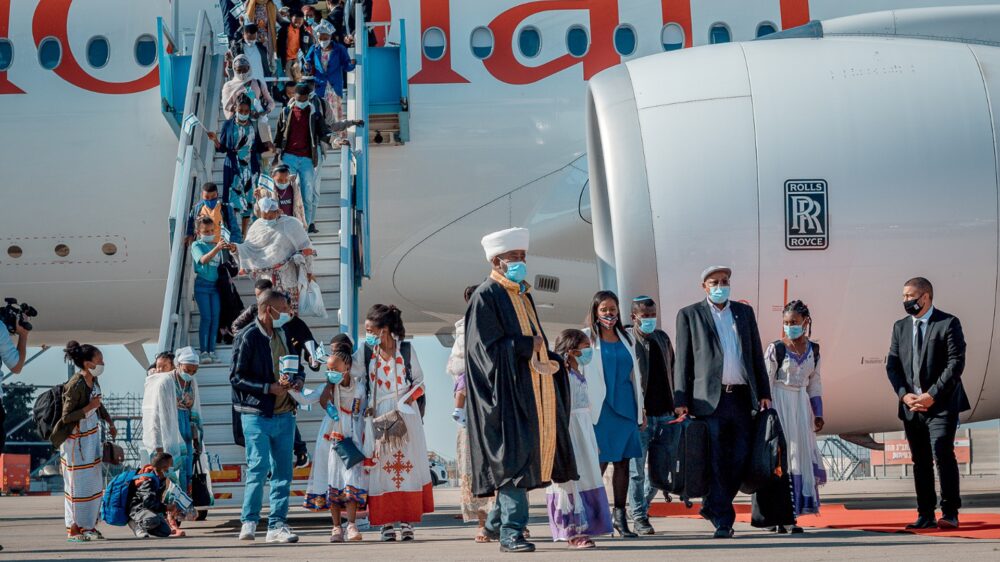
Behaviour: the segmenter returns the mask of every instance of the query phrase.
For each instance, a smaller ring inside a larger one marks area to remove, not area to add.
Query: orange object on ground
[[[1000,513],[960,513],[960,528],[953,530],[930,529],[926,530],[906,530],[905,526],[913,522],[917,516],[915,510],[888,510],[848,509],[842,504],[823,504],[820,514],[800,516],[797,523],[804,527],[860,530],[875,532],[903,532],[924,535],[979,539],[1000,539]],[[659,502],[650,505],[649,512],[650,517],[672,517],[699,518],[700,504],[695,504],[689,509],[682,503],[665,503]],[[750,523],[751,506],[747,504],[735,504],[737,522]]]
[[[30,485],[30,469],[31,457],[27,454],[8,454],[0,454],[0,491],[5,494],[20,493],[27,493]]]

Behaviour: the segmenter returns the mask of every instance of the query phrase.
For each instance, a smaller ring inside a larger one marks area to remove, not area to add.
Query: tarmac
[[[457,504],[458,490],[438,487],[435,491],[437,509],[417,527],[416,540],[410,543],[380,543],[376,531],[366,531],[364,543],[329,544],[330,518],[293,507],[288,524],[302,537],[297,545],[269,545],[264,542],[263,523],[255,543],[238,542],[239,512],[233,509],[213,510],[206,521],[185,523],[186,539],[135,539],[126,527],[101,526],[107,541],[77,544],[66,543],[61,496],[0,497],[0,560],[253,560],[264,559],[307,560],[352,559],[363,560],[508,560],[516,555],[499,553],[498,543],[474,544],[474,524],[462,524]],[[647,560],[694,556],[701,560],[744,559],[791,560],[1000,560],[1000,540],[979,540],[835,529],[807,529],[803,535],[778,535],[737,523],[735,539],[712,540],[710,525],[705,521],[681,518],[653,518],[657,535],[635,539],[597,538],[598,549],[590,551],[570,550],[565,543],[552,543],[541,490],[531,494],[532,507],[529,528],[538,552],[520,557],[550,560]],[[844,503],[851,509],[913,508],[912,485],[908,480],[866,480],[849,482],[832,482],[823,489],[823,501]],[[981,512],[1000,513],[1000,479],[990,477],[963,479],[964,513]]]

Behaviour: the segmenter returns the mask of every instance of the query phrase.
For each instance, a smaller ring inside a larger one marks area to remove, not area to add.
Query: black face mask
[[[910,315],[914,316],[919,313],[922,308],[918,302],[920,297],[909,300],[903,302],[903,306],[906,313]]]

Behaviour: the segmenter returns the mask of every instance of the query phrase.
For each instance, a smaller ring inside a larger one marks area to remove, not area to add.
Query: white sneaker
[[[269,529],[266,536],[266,543],[297,543],[299,539],[297,535],[293,533],[287,525],[283,525],[276,529]]]
[[[212,363],[212,359],[209,353],[207,352],[201,352],[199,355],[199,362],[202,364],[210,364]]]
[[[255,540],[255,535],[257,523],[253,522],[243,522],[239,536],[239,540],[244,541],[251,541]]]
[[[209,354],[210,360],[211,358],[212,363],[219,363],[219,359],[216,353],[217,352],[210,352]]]

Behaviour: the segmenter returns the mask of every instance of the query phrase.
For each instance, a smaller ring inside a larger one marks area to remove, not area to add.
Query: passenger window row
[[[37,48],[38,61],[41,67],[47,70],[56,70],[62,62],[63,54],[63,44],[58,38],[49,36],[42,39]],[[110,60],[111,48],[109,40],[103,36],[95,36],[88,40],[85,50],[86,60],[90,67],[97,69],[105,67]],[[135,62],[142,67],[148,67],[156,63],[157,51],[156,39],[152,35],[145,34],[138,37],[133,47]],[[14,61],[14,46],[11,40],[7,38],[0,38],[0,72],[10,69]]]
[[[433,62],[444,57],[447,49],[447,36],[441,28],[431,27],[426,30],[422,37],[422,49],[424,57]],[[529,25],[521,28],[517,34],[516,42],[519,53],[526,58],[533,58],[541,52],[542,36],[541,31],[535,26]],[[474,57],[481,60],[489,58],[493,54],[494,46],[493,32],[488,27],[480,26],[473,30],[470,37],[470,48]],[[579,25],[573,25],[567,29],[565,40],[567,52],[575,57],[584,57],[589,50],[590,42],[589,30]],[[621,24],[615,28],[613,39],[616,52],[622,56],[632,56],[636,51],[639,38],[634,27],[628,24]],[[671,22],[663,26],[660,33],[661,44],[664,51],[673,51],[683,48],[685,41],[685,32],[680,24]],[[726,43],[733,39],[729,26],[721,21],[710,25],[708,39],[711,44]],[[760,23],[756,29],[755,37],[759,38],[777,32],[777,26],[773,23],[765,21]]]

